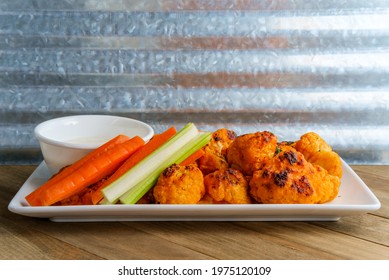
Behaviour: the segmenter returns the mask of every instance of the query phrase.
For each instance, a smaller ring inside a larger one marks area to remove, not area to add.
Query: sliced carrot
[[[188,165],[193,163],[197,160],[202,157],[205,153],[203,149],[199,149],[184,160],[179,164],[183,166]]]
[[[166,130],[160,134],[156,134],[153,138],[136,152],[130,157],[103,183],[97,190],[93,192],[92,196],[92,200],[93,204],[97,204],[103,199],[103,195],[101,191],[104,188],[120,177],[139,162],[149,155],[168,140],[176,133],[176,129],[174,127],[170,127],[170,128]]]
[[[79,192],[90,185],[113,173],[126,159],[142,146],[144,145],[144,140],[136,135],[135,137],[123,143],[116,145],[113,147],[86,162],[75,171],[52,185],[41,193],[38,202],[38,206],[47,206],[53,204]]]
[[[118,135],[97,148],[86,155],[74,163],[64,168],[53,177],[44,184],[34,191],[27,196],[26,197],[27,202],[31,205],[36,205],[40,199],[41,193],[47,189],[55,183],[61,180],[78,169],[84,164],[96,156],[104,152],[105,152],[113,147],[118,144],[123,143],[131,138],[125,135]]]

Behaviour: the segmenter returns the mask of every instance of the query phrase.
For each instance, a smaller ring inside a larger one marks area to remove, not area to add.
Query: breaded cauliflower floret
[[[155,202],[159,204],[197,204],[205,193],[204,178],[202,173],[198,167],[194,164],[190,165],[182,166],[174,164],[167,168],[159,177],[153,191]]]
[[[258,132],[249,134],[242,135],[236,138],[227,149],[227,160],[231,168],[241,171],[244,175],[251,176],[253,172],[261,168],[266,161],[273,157],[276,150],[277,144],[277,137],[273,133],[266,131],[262,132]]]
[[[318,165],[313,165],[316,170],[315,176],[317,184],[316,191],[319,198],[318,203],[325,203],[331,201],[336,198],[339,192],[339,188],[341,184],[341,182],[340,177],[329,174],[327,170]]]
[[[327,170],[329,174],[342,178],[342,165],[340,156],[332,150],[331,146],[326,143],[319,135],[313,132],[309,132],[301,136],[299,140],[295,142],[293,146],[295,147],[297,151],[301,152],[308,161],[312,163],[320,166]]]
[[[251,196],[260,203],[285,204],[297,204],[295,203],[305,204],[324,203],[333,200],[338,194],[340,183],[340,179],[336,176],[332,176],[324,169],[319,166],[314,165],[308,162],[301,153],[297,151],[292,147],[284,145],[277,155],[273,158],[267,161],[261,170],[255,171],[249,183]]]
[[[198,165],[200,169],[205,175],[220,169],[224,169],[228,168],[228,164],[225,157],[227,148],[237,136],[234,131],[223,128],[219,129],[212,133],[211,139],[209,143],[203,148],[205,153],[198,161]]]
[[[236,204],[250,204],[251,200],[248,191],[248,184],[245,178],[242,173],[236,170],[230,168],[226,170],[218,170],[205,176],[204,181],[207,193],[214,201],[223,203]]]

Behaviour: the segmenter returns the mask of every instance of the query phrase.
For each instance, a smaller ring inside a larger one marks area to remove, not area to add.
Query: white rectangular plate
[[[23,185],[10,203],[8,208],[12,212],[26,216],[42,218],[48,218],[53,221],[62,222],[121,221],[335,221],[344,216],[354,215],[378,210],[381,206],[379,201],[367,186],[347,164],[343,161],[343,177],[338,197],[328,204],[262,204],[240,205],[208,205],[204,204],[194,205],[107,205],[85,206],[56,206],[30,207],[24,197],[48,180],[50,174],[44,162],[42,162]]]

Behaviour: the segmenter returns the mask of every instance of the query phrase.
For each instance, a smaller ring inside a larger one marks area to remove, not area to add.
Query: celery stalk
[[[208,144],[211,138],[211,133],[209,132],[202,132],[197,136],[195,137],[198,139],[193,139],[193,146],[192,148],[188,147],[187,149],[181,151],[183,152],[177,155],[179,156],[175,162],[175,163],[179,164],[187,158],[192,154],[198,150],[202,148],[207,144]]]
[[[144,181],[170,157],[181,150],[184,147],[194,138],[199,135],[199,131],[193,123],[187,123],[179,132],[163,145],[132,168],[119,178],[103,189],[102,192],[106,200],[110,203],[115,203],[119,198],[121,196],[141,182]]]
[[[133,204],[137,202],[146,192],[152,188],[157,181],[160,174],[168,167],[175,163],[179,164],[191,154],[205,146],[209,141],[212,133],[200,133],[182,148],[179,152],[175,153],[164,161],[161,165],[152,172],[147,179],[141,182],[132,188],[119,198],[122,204]]]

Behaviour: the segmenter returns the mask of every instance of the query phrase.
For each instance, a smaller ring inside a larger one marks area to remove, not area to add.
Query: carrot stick
[[[119,144],[91,159],[84,164],[74,172],[66,177],[56,182],[50,187],[43,191],[40,196],[38,205],[43,206],[51,205],[79,192],[88,186],[111,174],[131,155],[142,146],[144,145],[144,140],[137,135],[126,142]]]
[[[139,162],[149,155],[168,140],[176,133],[176,129],[174,127],[170,127],[170,128],[160,134],[156,134],[153,138],[136,152],[130,157],[105,181],[97,190],[93,192],[92,196],[92,200],[93,204],[97,204],[103,199],[103,195],[101,191],[104,188],[120,177]]]
[[[41,193],[47,189],[55,183],[61,180],[77,170],[84,164],[96,156],[110,149],[116,145],[129,141],[130,137],[123,135],[118,135],[97,148],[86,155],[74,163],[64,168],[58,173],[44,184],[34,191],[27,196],[26,197],[27,202],[31,205],[36,205],[40,199]]]
[[[205,153],[203,149],[199,149],[184,160],[179,164],[183,166],[188,165],[194,163],[197,159],[201,158]]]

